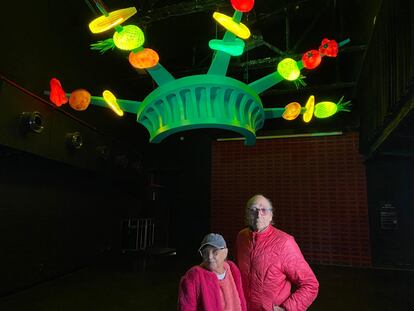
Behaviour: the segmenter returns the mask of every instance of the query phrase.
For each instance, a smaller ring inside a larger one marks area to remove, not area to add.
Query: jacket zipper
[[[251,297],[251,291],[252,293],[251,286],[251,282],[252,266],[252,262],[254,257],[253,254],[255,250],[256,247],[255,234],[256,233],[252,232],[252,251],[250,252],[249,273],[249,301]]]

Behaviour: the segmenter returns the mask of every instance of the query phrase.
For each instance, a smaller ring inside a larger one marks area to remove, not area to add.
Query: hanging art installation
[[[306,51],[300,60],[289,58],[282,59],[278,64],[275,71],[255,81],[248,83],[226,76],[231,57],[242,55],[245,47],[244,41],[250,37],[250,29],[241,22],[243,13],[251,11],[254,5],[254,0],[230,0],[235,11],[232,17],[218,12],[213,13],[214,20],[226,30],[223,39],[211,39],[208,46],[215,52],[207,73],[188,76],[176,79],[169,71],[160,64],[158,54],[155,50],[144,47],[145,39],[144,33],[137,25],[124,25],[124,23],[138,11],[133,7],[107,12],[99,0],[94,2],[102,15],[95,19],[88,25],[91,33],[114,32],[111,38],[91,44],[91,49],[104,53],[115,48],[129,52],[128,60],[134,68],[145,69],[158,86],[141,101],[118,99],[110,90],[103,90],[102,97],[92,96],[85,90],[75,90],[79,93],[73,98],[79,98],[79,104],[72,104],[70,95],[69,103],[75,110],[85,110],[89,104],[112,109],[118,116],[122,116],[124,112],[136,114],[138,122],[148,130],[151,143],[158,143],[170,135],[187,130],[205,128],[218,128],[236,132],[244,136],[246,145],[254,145],[256,140],[256,131],[263,127],[265,120],[280,118],[293,121],[301,114],[304,122],[310,122],[313,117],[327,118],[340,111],[349,111],[349,102],[342,102],[342,97],[338,103],[324,101],[315,105],[315,97],[311,95],[303,108],[298,102],[293,102],[281,108],[264,108],[259,95],[283,80],[291,81],[303,85],[301,73],[302,68],[312,70],[319,66],[324,57],[336,57],[340,47],[348,43],[349,39],[338,43],[334,40],[323,39],[319,48]],[[51,84],[50,100],[58,106],[67,102],[67,98],[58,80],[54,78]]]

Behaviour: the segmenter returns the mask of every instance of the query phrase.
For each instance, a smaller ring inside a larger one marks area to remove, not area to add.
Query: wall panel
[[[311,261],[317,263],[369,266],[371,264],[365,170],[361,157],[358,152],[358,134],[349,133],[342,136],[264,140],[258,140],[255,147],[245,147],[241,141],[223,142],[214,142],[212,150],[212,198],[211,202],[212,230],[223,233],[231,247],[237,233],[244,225],[244,206],[248,198],[257,193],[265,195],[273,201],[275,208],[275,219],[276,226],[294,236],[306,257]]]

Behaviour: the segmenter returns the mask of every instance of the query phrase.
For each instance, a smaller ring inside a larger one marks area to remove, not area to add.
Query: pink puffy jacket
[[[242,276],[242,280],[248,311],[272,311],[274,305],[280,306],[289,311],[299,311],[307,309],[317,296],[319,284],[313,272],[304,258],[300,250],[293,237],[282,231],[277,229],[271,225],[267,229],[260,233],[254,232],[247,228],[239,232],[236,242],[236,258]],[[291,294],[291,283],[296,287],[295,291]]]
[[[221,311],[220,285],[216,274],[203,268],[200,266],[195,266],[188,270],[180,281],[178,299],[178,311]],[[235,264],[229,260],[227,262],[229,265],[236,287],[240,300],[242,311],[247,311],[246,304],[241,282],[241,278],[239,270]]]

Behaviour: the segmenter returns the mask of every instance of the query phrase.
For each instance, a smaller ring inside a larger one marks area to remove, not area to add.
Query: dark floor
[[[166,256],[154,255],[145,257],[128,254],[112,260],[107,259],[96,265],[78,271],[58,279],[42,284],[12,295],[0,298],[0,311],[31,310],[36,311],[109,310],[136,311],[141,310],[162,311],[176,309],[177,289],[179,278],[192,263],[177,256]],[[313,266],[314,270],[320,282],[320,295],[309,310],[414,310],[414,271],[367,269],[329,266]]]

